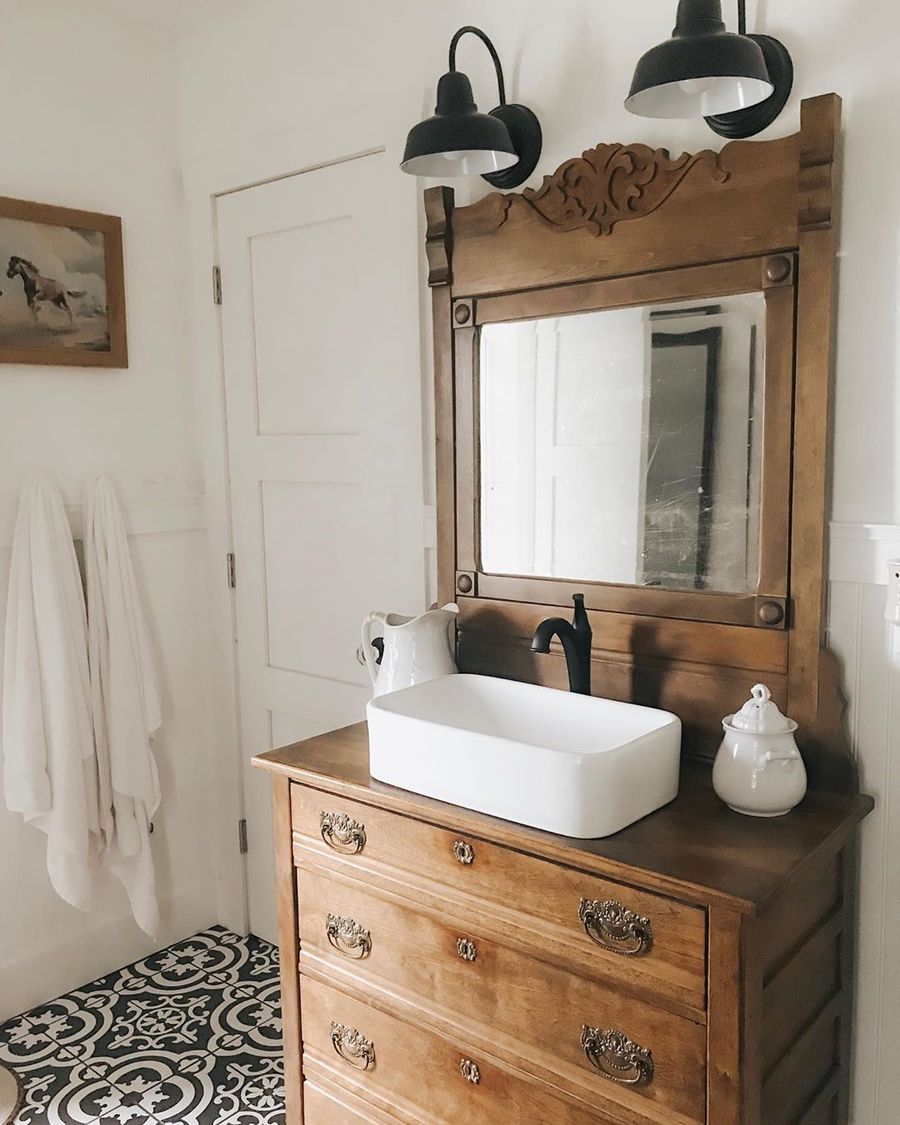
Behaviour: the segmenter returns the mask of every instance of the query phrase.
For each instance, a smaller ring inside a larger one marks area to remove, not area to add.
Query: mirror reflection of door
[[[652,332],[649,386],[645,447],[643,544],[638,563],[642,585],[702,589],[707,585],[713,505],[714,440],[716,417],[715,405],[721,346],[721,326],[686,332]]]
[[[480,339],[481,565],[486,573],[535,576],[666,588],[744,593],[755,590],[758,566],[763,387],[765,303],[761,292],[721,298],[715,305],[693,302],[606,310],[483,326]]]

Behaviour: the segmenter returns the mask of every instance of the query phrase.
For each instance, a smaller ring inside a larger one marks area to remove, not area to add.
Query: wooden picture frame
[[[0,364],[71,366],[125,369],[128,365],[122,229],[120,217],[21,200],[0,196],[0,325]]]

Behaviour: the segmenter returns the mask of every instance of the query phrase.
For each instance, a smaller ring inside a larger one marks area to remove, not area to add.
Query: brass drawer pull
[[[603,1076],[623,1085],[632,1086],[647,1085],[653,1081],[654,1069],[651,1052],[630,1040],[620,1031],[613,1029],[600,1029],[582,1026],[581,1043],[588,1061]]]
[[[461,937],[457,939],[456,945],[457,955],[466,962],[475,962],[477,957],[477,948],[474,942],[465,938]]]
[[[479,1085],[481,1078],[479,1067],[471,1060],[464,1058],[459,1061],[459,1071],[463,1078],[472,1085]]]
[[[337,1054],[350,1065],[359,1070],[367,1070],[375,1066],[375,1051],[373,1043],[367,1039],[355,1028],[335,1022],[331,1022],[331,1042]]]
[[[325,932],[329,943],[342,954],[353,959],[363,959],[371,953],[372,943],[370,931],[358,924],[352,917],[330,914],[326,916]]]
[[[471,865],[474,861],[475,856],[473,847],[469,844],[461,840],[456,840],[453,845],[453,853],[456,859],[460,864],[467,865]]]
[[[320,815],[320,828],[323,841],[331,848],[344,854],[356,854],[362,851],[366,843],[366,833],[364,825],[354,820],[344,813],[326,812],[322,811]]]
[[[602,901],[581,899],[578,916],[588,936],[598,945],[607,950],[625,956],[639,956],[647,954],[652,947],[653,937],[650,919],[639,915],[613,900]]]

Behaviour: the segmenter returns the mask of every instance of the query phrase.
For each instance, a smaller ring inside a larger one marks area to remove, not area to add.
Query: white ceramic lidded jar
[[[765,685],[758,684],[752,688],[752,697],[736,714],[726,717],[723,723],[725,734],[714,764],[713,785],[718,796],[736,812],[757,817],[774,817],[785,815],[804,798],[807,788],[806,770],[794,737],[798,724],[785,716],[771,700],[771,693]]]

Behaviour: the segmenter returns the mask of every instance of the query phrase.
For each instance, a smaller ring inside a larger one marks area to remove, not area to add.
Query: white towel
[[[150,740],[161,725],[160,699],[145,622],[141,609],[123,520],[112,484],[107,478],[97,477],[85,487],[85,558],[87,579],[89,648],[92,707],[99,777],[100,821],[107,845],[102,860],[125,886],[135,919],[144,931],[155,937],[160,921],[156,894],[154,864],[150,843],[150,822],[160,803],[159,779]]]
[[[26,482],[21,496],[12,551],[4,644],[2,723],[3,776],[7,806],[47,834],[47,867],[54,890],[67,902],[85,911],[90,906],[99,841],[96,764],[92,730],[84,595],[73,542],[61,495],[53,483],[33,478]]]

